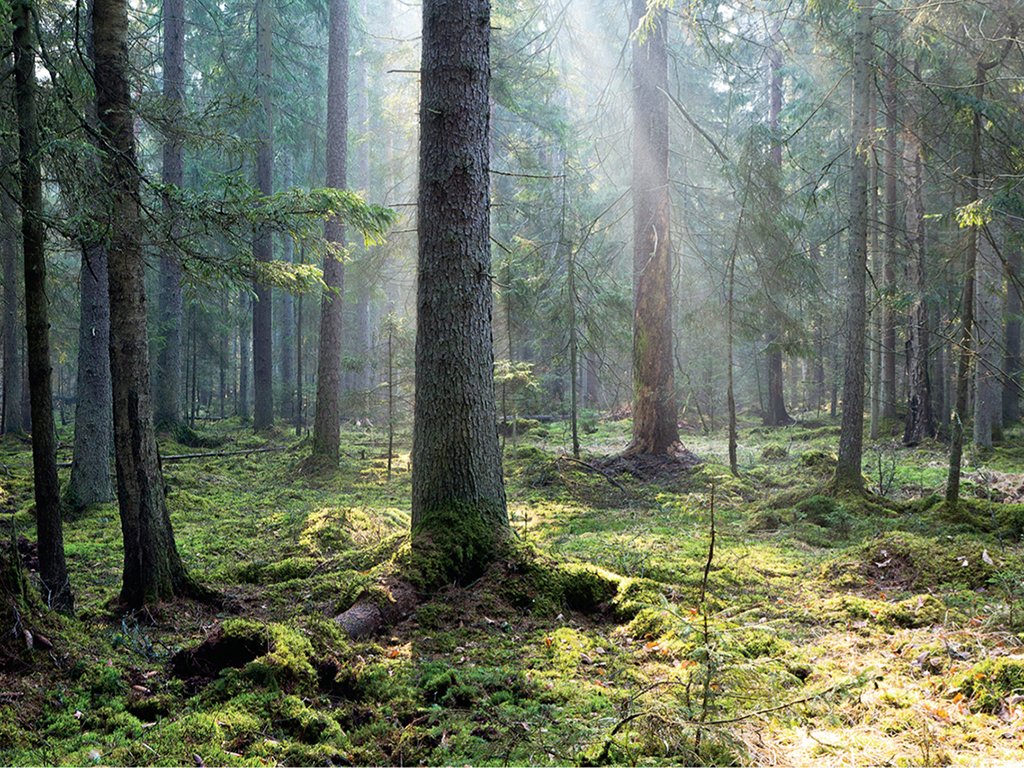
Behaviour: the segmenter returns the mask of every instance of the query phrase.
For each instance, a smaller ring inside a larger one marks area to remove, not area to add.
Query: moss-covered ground
[[[475,581],[422,594],[414,613],[370,640],[351,641],[333,619],[361,598],[388,600],[388,585],[408,562],[408,455],[397,454],[388,477],[385,436],[372,430],[347,429],[337,471],[307,470],[308,445],[282,430],[258,436],[234,421],[199,430],[207,448],[195,449],[162,437],[161,452],[178,547],[192,573],[227,596],[219,608],[182,601],[131,614],[115,609],[122,557],[116,505],[92,508],[64,526],[77,612],[73,619],[51,615],[37,602],[4,615],[0,659],[0,762],[11,765],[943,765],[1024,763],[1024,503],[1024,432],[1006,431],[1003,446],[969,456],[963,503],[953,510],[941,501],[947,459],[941,443],[907,450],[887,440],[865,446],[866,498],[836,498],[823,491],[835,458],[838,427],[826,421],[740,432],[740,478],[728,473],[724,435],[685,437],[701,464],[628,465],[605,461],[629,441],[629,423],[594,423],[579,462],[564,456],[570,438],[562,424],[537,425],[504,445],[514,547]],[[0,537],[31,567],[34,536],[29,445],[10,436],[0,443]],[[225,455],[176,460],[201,451]]]

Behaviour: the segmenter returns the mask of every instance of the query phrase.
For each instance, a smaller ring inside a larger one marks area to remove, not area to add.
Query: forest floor
[[[475,582],[421,596],[415,612],[374,639],[351,641],[332,619],[368,593],[387,600],[385,585],[408,550],[408,446],[397,449],[388,474],[387,436],[375,428],[346,429],[339,470],[328,475],[303,472],[308,445],[281,431],[258,436],[234,421],[190,435],[186,446],[164,438],[161,450],[178,547],[192,574],[228,596],[222,608],[182,602],[128,615],[115,609],[122,558],[116,505],[95,508],[64,526],[77,615],[70,620],[38,607],[0,627],[0,762],[9,765],[693,765],[1006,765],[1024,762],[1024,503],[1024,432],[1011,430],[993,451],[970,454],[961,506],[950,510],[941,500],[947,458],[940,443],[904,450],[895,436],[867,444],[864,462],[868,498],[835,498],[822,493],[834,463],[838,426],[810,417],[785,429],[742,429],[739,479],[727,472],[724,434],[685,436],[685,444],[701,462],[627,467],[607,460],[627,445],[630,423],[588,419],[579,462],[565,455],[570,438],[564,424],[538,425],[504,446],[510,517],[521,546]],[[29,447],[10,436],[0,443],[1,538],[19,540],[23,563],[31,566],[34,535]]]

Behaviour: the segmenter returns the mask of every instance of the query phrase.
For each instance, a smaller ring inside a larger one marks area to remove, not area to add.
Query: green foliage
[[[953,683],[969,701],[972,709],[976,711],[998,714],[1005,708],[1010,697],[1024,694],[1024,662],[1018,659],[1001,658],[997,659],[986,659],[968,668],[956,676]]]

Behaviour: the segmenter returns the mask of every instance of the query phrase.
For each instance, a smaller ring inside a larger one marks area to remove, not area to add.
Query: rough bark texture
[[[171,241],[166,244],[160,258],[160,291],[158,301],[158,352],[155,370],[154,409],[156,423],[175,425],[181,420],[182,358],[182,327],[183,305],[180,269],[173,243],[175,228],[170,226]],[[162,183],[179,187],[184,184],[184,154],[175,126],[180,118],[184,96],[184,0],[163,0],[164,25],[163,76],[163,93],[167,124],[171,128],[163,138]],[[172,215],[169,203],[165,200],[164,215]]]
[[[973,444],[991,449],[993,442],[993,432],[1001,427],[1001,392],[999,380],[1002,358],[1001,334],[1002,330],[1002,303],[1000,297],[1003,272],[999,257],[985,235],[979,232],[976,266],[975,309],[975,359],[973,417]]]
[[[918,445],[924,438],[934,436],[929,370],[929,334],[927,305],[924,296],[927,289],[925,262],[925,232],[921,143],[916,130],[916,114],[911,113],[908,117],[914,118],[905,137],[903,171],[905,180],[907,264],[909,290],[916,297],[911,310],[906,344],[907,364],[907,412],[903,442],[907,446]]]
[[[239,353],[239,363],[238,386],[235,405],[236,415],[242,419],[248,419],[250,415],[249,400],[249,380],[251,341],[251,323],[250,296],[248,291],[243,288],[239,294],[239,304],[241,320],[238,331]]]
[[[3,290],[2,350],[3,354],[2,389],[2,433],[16,432],[21,429],[20,409],[21,405],[21,378],[19,360],[19,338],[22,327],[19,322],[18,269],[18,239],[19,221],[16,202],[8,192],[16,188],[14,173],[17,163],[15,150],[7,144],[5,138],[0,161],[3,169],[2,184],[0,190],[0,256],[2,260]]]
[[[837,464],[833,484],[839,490],[859,490],[863,489],[862,462],[864,404],[864,365],[865,361],[867,240],[868,236],[867,197],[868,168],[866,146],[869,136],[869,91],[871,87],[872,31],[873,0],[863,0],[858,9],[855,34],[853,103],[852,160],[850,187],[850,210],[846,328],[846,350],[844,368],[841,429]]]
[[[673,255],[670,237],[670,205],[668,181],[668,97],[667,21],[664,7],[650,11],[657,16],[634,41],[633,48],[633,183],[634,239],[633,288],[634,298],[634,345],[633,350],[634,384],[633,437],[625,453],[666,454],[671,452],[679,445],[674,380],[672,321],[673,313],[672,271]],[[633,0],[633,28],[639,26],[647,10],[646,0]]]
[[[343,343],[344,264],[341,259],[344,247],[345,231],[341,221],[333,219],[325,224],[325,236],[330,249],[324,259],[323,278],[327,287],[322,297],[317,382],[317,394],[312,453],[319,460],[336,463],[339,456],[341,409],[341,362]],[[327,132],[327,156],[326,183],[328,187],[343,189],[346,185],[348,110],[348,55],[349,41],[348,0],[332,0],[330,8]]]
[[[283,291],[280,309],[280,337],[279,350],[281,391],[280,396],[280,416],[289,423],[294,422],[295,410],[295,376],[294,369],[295,347],[295,324],[294,297],[291,292]],[[295,185],[292,156],[286,152],[282,182],[285,190]],[[294,240],[290,237],[284,236],[281,241],[281,260],[287,263],[294,263]]]
[[[30,0],[19,0],[13,6],[15,70],[15,90],[18,126],[27,345],[32,427],[32,447],[40,577],[44,601],[53,609],[70,613],[73,609],[73,595],[68,578],[64,550],[61,506],[56,464],[56,437],[53,417],[44,224],[42,220],[43,206],[40,160],[40,141],[36,102],[35,56],[32,29],[32,10]]]
[[[80,509],[114,500],[114,491],[110,469],[113,434],[109,347],[110,317],[106,249],[101,242],[90,240],[82,243],[82,261],[79,280],[80,292],[80,319],[73,457],[67,494],[69,505]],[[102,197],[98,186],[91,195],[94,216],[102,216],[102,210],[98,204]],[[94,101],[86,106],[86,118],[95,130],[98,125]],[[94,58],[91,22],[87,31],[89,59]],[[98,179],[98,164],[93,160],[88,166],[93,183]]]
[[[898,151],[896,61],[894,54],[889,50],[884,61],[885,79],[883,98],[885,133],[885,145],[883,157],[883,235],[883,285],[885,289],[882,305],[881,348],[881,419],[890,421],[897,419],[896,372],[896,315],[892,295],[896,285],[897,243],[897,155]]]
[[[109,345],[110,317],[106,250],[100,243],[84,244],[79,286],[81,296],[78,363],[73,455],[67,498],[78,509],[113,501],[114,492],[110,469],[110,461],[113,433]]]
[[[414,553],[438,553],[445,562],[438,576],[450,580],[474,579],[493,557],[509,526],[496,424],[491,318],[492,300],[489,231],[489,62],[490,6],[488,0],[425,0],[423,7],[418,218],[419,252],[414,424],[411,509]]]
[[[120,602],[135,607],[195,591],[177,552],[165,497],[155,440],[150,375],[144,265],[140,243],[139,182],[128,81],[129,65],[127,47],[128,21],[126,0],[96,0],[94,7],[95,79],[103,154],[103,177],[108,193],[108,272],[111,319],[111,359],[118,499],[124,547],[124,566]]]
[[[253,372],[253,426],[255,431],[265,430],[273,425],[273,397],[272,288],[257,281],[254,286],[252,348]],[[257,99],[260,105],[261,118],[259,122],[256,164],[257,186],[261,195],[270,196],[273,192],[272,106],[270,90],[272,60],[271,41],[272,11],[268,0],[258,0],[256,7],[258,60]],[[254,237],[253,250],[256,261],[266,263],[273,259],[272,233],[262,228]]]
[[[1014,232],[1010,226],[1009,237],[1004,238],[1006,259],[1007,283],[1004,310],[1006,321],[1003,369],[1005,377],[1002,392],[1002,413],[1004,426],[1011,426],[1020,420],[1020,410],[1019,406],[1022,380],[1021,337],[1021,319],[1022,306],[1020,290],[1021,266],[1022,256],[1019,232]]]
[[[767,399],[763,423],[767,426],[786,426],[792,421],[786,410],[784,389],[783,356],[780,346],[780,335],[777,329],[779,319],[774,311],[769,314],[765,353],[766,357],[767,381],[766,391]],[[769,96],[769,126],[773,134],[774,143],[771,150],[771,161],[778,169],[782,168],[782,148],[777,136],[778,120],[782,105],[781,55],[775,43],[776,29],[768,53],[770,65]],[[770,204],[777,210],[781,208],[782,202],[781,192],[776,184],[772,184]],[[784,257],[778,250],[773,242],[768,247],[774,251],[766,255],[769,262],[776,262]]]

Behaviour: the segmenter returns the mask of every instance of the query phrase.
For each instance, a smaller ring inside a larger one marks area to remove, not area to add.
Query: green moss
[[[975,589],[988,586],[999,568],[985,543],[969,537],[943,535],[932,538],[906,532],[879,536],[859,546],[862,576],[881,586],[895,582],[902,589],[912,589],[920,592],[927,588],[943,585],[956,585]]]
[[[308,577],[319,564],[316,559],[309,557],[294,557],[272,562],[258,562],[246,564],[239,567],[237,573],[237,578],[244,583],[257,584],[273,584]]]
[[[479,578],[496,558],[509,531],[495,522],[498,515],[454,501],[426,511],[412,531],[412,550],[410,579],[421,591],[432,591],[446,584],[467,584]]]
[[[789,453],[788,448],[782,445],[775,443],[769,443],[762,448],[761,457],[767,460],[780,460],[786,458]]]
[[[1024,694],[1024,660],[1017,658],[985,659],[955,676],[953,682],[970,702],[971,708],[976,711],[998,714],[1002,709],[1004,701],[1010,696]]]
[[[751,659],[764,657],[775,658],[783,657],[792,653],[793,645],[779,637],[775,629],[768,627],[744,627],[732,633],[730,640],[739,645],[744,656]]]
[[[631,637],[638,640],[654,640],[670,630],[674,623],[674,618],[670,612],[664,608],[645,607],[639,610],[626,627],[625,632]]]
[[[934,595],[920,595],[887,605],[879,612],[879,620],[894,625],[907,628],[917,628],[944,624],[950,609]]]
[[[652,580],[643,578],[625,578],[620,583],[612,604],[616,617],[620,620],[629,620],[636,616],[643,608],[664,606],[666,602],[662,585]]]
[[[838,459],[837,455],[833,452],[819,449],[812,449],[804,452],[800,455],[800,463],[805,467],[813,470],[817,472],[825,472],[834,470],[836,466]]]

